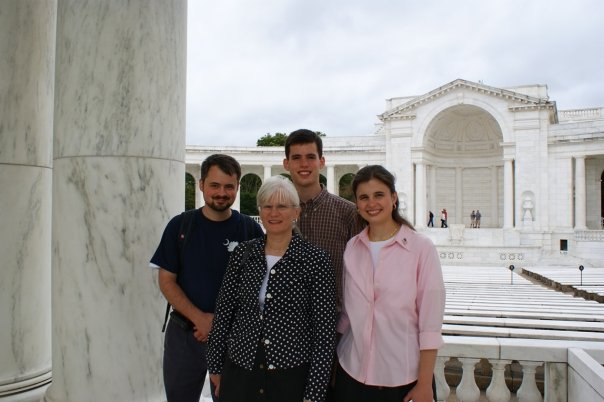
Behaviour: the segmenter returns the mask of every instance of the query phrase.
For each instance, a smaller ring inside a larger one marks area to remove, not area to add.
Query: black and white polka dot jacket
[[[309,373],[304,398],[314,401],[324,400],[334,354],[336,314],[335,305],[335,277],[334,270],[327,253],[294,234],[288,248],[283,256],[271,269],[266,294],[264,311],[260,313],[259,292],[267,270],[267,265],[264,251],[265,237],[241,243],[232,253],[218,297],[213,326],[209,340],[208,365],[211,374],[221,373],[226,354],[238,366],[251,370],[259,344],[265,348],[268,369],[288,369],[309,363]],[[246,248],[250,248],[242,267]]]

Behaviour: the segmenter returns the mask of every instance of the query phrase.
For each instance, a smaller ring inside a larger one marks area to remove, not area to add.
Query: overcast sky
[[[257,139],[266,134],[305,128],[323,132],[330,136],[373,135],[378,114],[384,111],[385,99],[402,96],[420,95],[459,78],[497,87],[509,87],[527,84],[547,84],[551,101],[556,101],[559,110],[589,107],[604,107],[604,1],[598,0],[419,0],[188,0],[187,145],[229,145],[254,146]]]

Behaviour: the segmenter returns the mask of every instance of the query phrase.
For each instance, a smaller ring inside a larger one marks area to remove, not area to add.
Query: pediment
[[[461,79],[457,79],[449,83],[422,95],[410,99],[406,102],[391,109],[378,116],[382,121],[415,119],[416,109],[423,105],[434,101],[438,98],[445,96],[458,91],[469,90],[483,95],[507,100],[510,104],[508,108],[511,112],[526,110],[538,110],[543,109],[552,111],[551,119],[556,120],[556,104],[547,98],[542,98],[531,96],[510,90],[490,86]]]

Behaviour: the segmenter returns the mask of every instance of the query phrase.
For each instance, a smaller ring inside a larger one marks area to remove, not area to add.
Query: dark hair
[[[211,167],[216,165],[223,173],[230,175],[236,175],[238,182],[241,177],[241,168],[239,163],[232,157],[227,155],[221,154],[213,154],[206,158],[203,162],[201,166],[201,179],[203,182],[206,178]]]
[[[307,129],[299,129],[290,133],[287,138],[285,144],[285,151],[286,159],[289,159],[290,149],[291,145],[302,144],[315,143],[317,148],[318,155],[321,159],[322,155],[323,149],[322,139],[317,133]]]
[[[356,199],[356,194],[359,184],[367,182],[374,178],[387,186],[392,194],[396,194],[395,181],[395,176],[382,166],[380,165],[368,165],[357,172],[352,182],[352,189]],[[400,224],[405,225],[414,230],[413,225],[402,216],[399,211],[399,200],[397,196],[396,204],[392,211],[392,217],[394,221]]]

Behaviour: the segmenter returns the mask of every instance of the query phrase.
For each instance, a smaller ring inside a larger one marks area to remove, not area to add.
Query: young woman
[[[257,198],[261,221],[266,231],[265,237],[242,243],[233,252],[219,293],[212,331],[210,332],[208,357],[211,379],[221,402],[281,402],[324,401],[329,380],[335,345],[335,273],[327,253],[304,240],[293,230],[300,211],[298,194],[292,183],[281,175],[266,180],[259,190]]]
[[[369,224],[363,231],[348,242],[344,256],[344,308],[336,330],[343,335],[337,348],[338,364],[335,388],[336,402],[368,402],[373,401],[390,402],[430,402],[434,400],[433,372],[438,348],[443,344],[441,332],[445,301],[445,291],[439,259],[436,249],[428,238],[418,233],[399,213],[394,176],[381,166],[373,165],[360,169],[352,182],[358,213]]]

